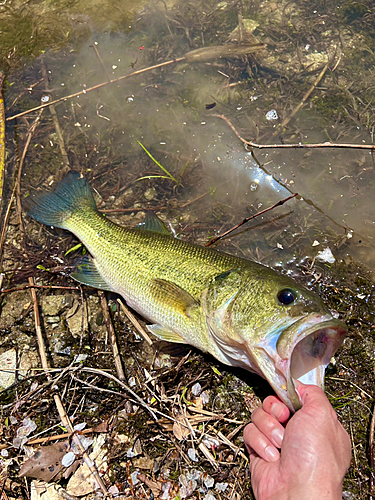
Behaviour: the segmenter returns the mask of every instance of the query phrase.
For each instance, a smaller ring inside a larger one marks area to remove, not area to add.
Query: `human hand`
[[[297,389],[302,401],[302,408],[289,419],[290,413],[286,405],[274,396],[266,397],[261,408],[257,408],[251,415],[252,422],[244,429],[244,440],[250,455],[250,469],[253,492],[257,500],[341,500],[343,478],[350,464],[351,448],[349,436],[338,420],[336,414],[324,393],[318,386],[299,384]],[[282,426],[287,422],[286,427]]]

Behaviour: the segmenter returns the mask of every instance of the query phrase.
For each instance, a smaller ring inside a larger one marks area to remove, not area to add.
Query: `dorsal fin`
[[[171,235],[171,233],[168,229],[164,222],[151,210],[147,210],[144,221],[140,223],[135,226],[136,228],[162,234]]]

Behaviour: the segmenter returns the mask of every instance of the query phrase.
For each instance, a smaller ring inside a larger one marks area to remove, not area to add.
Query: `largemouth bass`
[[[208,248],[185,242],[171,236],[166,227],[155,215],[147,214],[143,225],[128,229],[115,224],[98,212],[88,182],[77,172],[71,170],[52,192],[38,192],[26,199],[26,210],[31,217],[47,225],[66,229],[77,236],[90,253],[78,262],[71,276],[79,282],[93,287],[118,293],[124,298],[128,305],[152,323],[147,329],[160,339],[170,342],[186,343],[212,355],[224,364],[241,367],[259,374],[267,380],[281,399],[295,412],[301,405],[295,386],[295,380],[324,387],[324,369],[342,342],[347,330],[345,325],[334,318],[319,297],[290,278],[260,264]]]

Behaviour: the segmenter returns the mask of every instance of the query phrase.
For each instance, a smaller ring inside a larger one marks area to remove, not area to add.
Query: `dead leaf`
[[[144,474],[138,473],[138,479],[148,486],[151,490],[155,498],[159,497],[162,491],[162,484],[164,484],[160,481],[154,481],[150,479],[146,476]]]
[[[136,456],[142,454],[142,449],[141,442],[139,438],[137,438],[133,446],[133,451],[135,455]]]
[[[190,434],[190,432],[189,428],[187,428],[185,417],[182,413],[178,413],[175,418],[176,421],[174,422],[173,427],[173,433],[176,438],[180,441],[186,437]]]
[[[43,482],[44,481],[33,480],[30,487],[31,493],[31,498],[34,500],[61,500],[61,497],[58,492],[55,488],[55,484]]]
[[[144,469],[152,470],[154,465],[154,459],[152,459],[148,457],[141,457],[137,459],[134,459],[133,462],[133,466],[137,468]]]
[[[198,397],[193,400],[194,404],[194,405],[198,410],[202,410],[203,408],[203,402],[202,397],[198,396],[200,397]]]
[[[108,432],[109,426],[109,422],[107,421],[105,421],[92,428],[92,431],[96,433],[103,433]]]
[[[19,477],[23,477],[23,476],[35,478],[44,481],[49,482],[55,478],[60,471],[64,468],[61,462],[62,458],[67,452],[69,448],[69,441],[64,442],[42,447],[37,450],[32,457],[25,461],[22,465],[19,473]]]

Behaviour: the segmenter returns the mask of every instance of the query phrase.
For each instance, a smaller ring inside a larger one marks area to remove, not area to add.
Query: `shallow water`
[[[221,203],[229,223],[221,222],[220,231],[249,215],[249,207],[263,209],[297,191],[301,197],[259,220],[267,220],[288,213],[277,241],[262,244],[263,228],[251,230],[236,242],[243,253],[271,264],[307,257],[314,258],[320,250],[329,247],[337,259],[350,257],[372,267],[375,257],[375,241],[374,236],[375,212],[372,197],[375,181],[373,160],[370,151],[345,149],[254,150],[260,167],[223,120],[209,115],[224,114],[246,139],[255,141],[258,134],[264,143],[297,142],[323,142],[341,136],[337,142],[371,143],[371,136],[367,128],[340,123],[333,123],[308,104],[292,120],[287,130],[295,132],[292,140],[283,138],[281,132],[272,137],[276,127],[298,103],[300,98],[289,98],[288,108],[282,109],[283,99],[272,90],[272,79],[262,86],[262,78],[233,80],[226,75],[225,59],[202,63],[180,63],[114,83],[67,100],[56,107],[69,153],[72,158],[77,143],[90,150],[107,143],[108,156],[117,163],[128,163],[144,154],[136,141],[140,140],[175,177],[187,162],[200,161],[200,182],[179,190],[181,200],[187,194],[194,199],[209,189],[212,193],[206,206],[207,212],[189,208],[195,220],[203,224],[210,205]],[[70,22],[72,32],[84,33],[83,39],[65,34],[70,41],[64,46],[56,32],[56,47],[44,46],[40,57],[23,60],[22,70],[10,71],[5,95],[8,118],[20,109],[35,106],[45,95],[45,82],[32,86],[41,77],[41,65],[45,65],[48,77],[49,98],[55,100],[156,63],[172,59],[199,45],[196,33],[193,45],[183,36],[172,42],[170,54],[159,37],[172,35],[171,25],[181,23],[178,3],[165,5],[155,3],[130,9],[123,5],[120,25],[115,25],[118,14],[113,4],[104,5],[99,22],[94,3],[89,10],[84,4],[76,6],[74,13],[60,3],[59,21]],[[51,163],[48,172],[52,175],[59,162],[59,145],[54,131],[48,128],[36,148],[49,147],[49,154],[56,157],[55,168]],[[35,165],[31,157],[24,167],[24,175],[33,179]],[[276,111],[277,120],[268,120],[266,114],[272,110]],[[223,16],[230,16],[231,6],[217,7],[223,9]],[[260,41],[266,36],[259,28],[255,33]],[[186,25],[184,29],[193,33],[197,26]],[[235,16],[228,24],[235,28],[238,20]],[[318,53],[305,46],[305,55]],[[50,121],[48,108],[41,119]],[[266,13],[254,11],[253,17],[258,18]],[[268,70],[273,70],[266,57],[264,65]],[[216,108],[206,110],[206,105],[215,102]],[[277,13],[268,7],[269,19]],[[22,98],[11,105],[20,93]],[[90,167],[95,174],[94,162]]]

